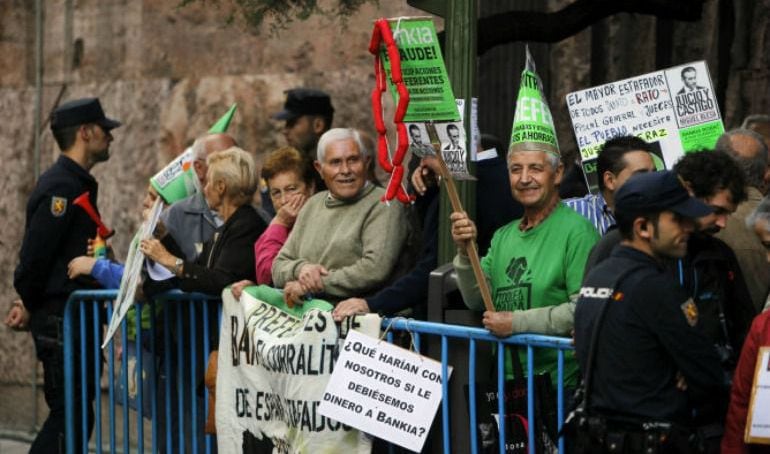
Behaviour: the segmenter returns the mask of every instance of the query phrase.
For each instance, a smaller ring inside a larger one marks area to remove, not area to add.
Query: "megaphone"
[[[89,195],[89,191],[86,191],[74,200],[73,204],[80,207],[86,211],[90,218],[94,221],[97,226],[97,233],[102,239],[106,239],[112,236],[115,232],[107,227],[103,222],[90,202]]]

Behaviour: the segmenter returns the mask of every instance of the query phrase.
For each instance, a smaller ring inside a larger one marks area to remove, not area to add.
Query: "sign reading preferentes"
[[[671,168],[684,153],[713,147],[724,129],[709,73],[705,61],[698,61],[570,93],[566,97],[567,104],[581,157],[583,169],[592,191],[596,188],[596,160],[599,150],[606,141],[617,136],[630,135],[637,136],[653,145],[654,151],[653,159],[658,169]]]
[[[347,337],[318,410],[320,414],[416,452],[421,451],[441,399],[441,364],[433,360],[404,349],[351,330]],[[447,371],[450,377],[452,370],[450,366]]]

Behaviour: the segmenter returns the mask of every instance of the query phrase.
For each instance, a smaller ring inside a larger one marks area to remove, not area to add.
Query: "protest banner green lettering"
[[[430,19],[407,19],[402,18],[388,20],[399,50],[403,80],[410,94],[410,102],[404,118],[404,122],[455,121],[460,120],[451,86],[449,81],[433,23]],[[398,93],[391,79],[391,65],[383,43],[380,53],[387,75],[388,86],[396,104],[398,101]]]
[[[559,148],[552,117],[548,104],[544,95],[540,78],[536,72],[534,61],[527,47],[525,68],[522,72],[520,86],[516,104],[514,118],[509,146],[509,150],[543,151],[560,156]]]

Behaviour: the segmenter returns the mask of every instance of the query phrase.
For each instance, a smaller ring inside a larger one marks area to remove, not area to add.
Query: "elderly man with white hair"
[[[507,157],[510,189],[513,196],[524,208],[524,216],[500,228],[494,233],[489,250],[481,262],[481,267],[488,280],[495,310],[486,310],[483,315],[483,324],[492,334],[503,337],[517,333],[528,332],[555,335],[569,335],[573,327],[575,304],[581,285],[584,267],[590,251],[600,237],[590,221],[560,202],[558,190],[563,174],[563,167],[550,113],[546,104],[540,100],[542,94],[530,87],[540,87],[539,79],[531,70],[524,69],[511,140]],[[450,217],[452,237],[458,249],[453,262],[457,275],[457,282],[466,306],[476,311],[485,308],[466,250],[468,243],[476,241],[476,225],[465,212],[453,212]],[[534,362],[537,372],[548,371],[555,381],[557,366],[556,350],[542,350],[535,353]],[[576,384],[577,366],[573,359],[565,358],[564,368],[565,386],[572,387]],[[537,125],[532,127],[532,112],[523,110],[530,105],[538,105]],[[513,376],[512,361],[506,360],[506,376]]]
[[[328,189],[316,194],[306,202],[287,241],[274,261],[272,271],[274,286],[285,289],[284,297],[289,305],[300,303],[309,295],[335,301],[350,297],[370,294],[386,284],[391,276],[402,250],[407,233],[407,223],[403,206],[396,204],[385,205],[380,200],[385,191],[367,181],[367,169],[370,159],[357,131],[349,128],[334,128],[323,134],[318,143],[315,167],[323,179]]]

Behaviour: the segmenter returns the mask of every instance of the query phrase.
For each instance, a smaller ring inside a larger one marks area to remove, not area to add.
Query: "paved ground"
[[[30,448],[30,444],[28,443],[11,440],[4,439],[0,439],[0,454],[27,454]]]

